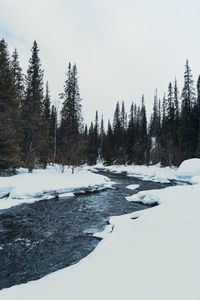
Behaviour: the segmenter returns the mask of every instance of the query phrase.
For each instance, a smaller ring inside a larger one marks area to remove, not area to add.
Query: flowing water
[[[0,289],[23,283],[40,278],[52,272],[76,263],[91,252],[98,244],[99,240],[91,235],[96,232],[102,231],[107,223],[110,216],[119,215],[148,208],[150,206],[137,203],[128,202],[125,198],[141,190],[159,189],[169,185],[142,180],[124,175],[120,175],[102,172],[98,172],[111,178],[115,183],[114,188],[92,193],[77,195],[75,197],[46,200],[42,200],[31,204],[24,204],[5,210],[0,210]],[[138,184],[141,186],[136,190],[130,190],[125,187],[131,184]]]

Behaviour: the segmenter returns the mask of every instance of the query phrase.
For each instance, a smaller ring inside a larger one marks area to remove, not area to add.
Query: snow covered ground
[[[73,196],[73,193],[99,190],[111,187],[112,183],[107,177],[89,172],[86,168],[76,169],[75,174],[71,174],[71,170],[66,168],[64,173],[61,172],[58,166],[54,167],[49,167],[44,170],[42,169],[34,170],[33,173],[28,173],[27,169],[20,169],[19,174],[9,177],[0,177],[0,209],[6,209],[26,202],[29,203],[39,200],[46,199],[55,198],[55,196],[65,197],[69,196]]]
[[[100,169],[109,171],[118,174],[126,172],[128,176],[136,177],[140,178],[144,180],[149,180],[164,183],[169,183],[171,179],[172,180],[176,180],[181,178],[178,178],[176,172],[176,168],[164,167],[161,168],[160,165],[147,166],[141,165],[120,165],[104,166],[102,165],[104,164],[100,163],[92,167],[89,168],[93,170],[96,169]]]
[[[57,299],[62,300],[66,299],[75,300],[103,300],[133,299],[140,300],[200,300],[199,284],[200,280],[200,260],[199,256],[200,250],[199,232],[200,228],[200,160],[186,160],[176,172],[175,176],[195,182],[198,184],[185,186],[174,186],[159,190],[140,192],[129,200],[150,203],[156,202],[160,204],[147,210],[116,217],[110,217],[110,226],[106,227],[105,232],[98,235],[105,238],[90,255],[77,264],[56,272],[36,281],[23,285],[16,286],[0,291],[0,300],[53,300]]]

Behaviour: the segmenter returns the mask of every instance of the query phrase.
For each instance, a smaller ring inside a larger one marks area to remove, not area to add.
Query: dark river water
[[[119,215],[148,208],[150,206],[129,202],[124,198],[142,190],[159,189],[170,185],[147,181],[143,181],[139,179],[122,175],[99,172],[109,177],[116,182],[113,189],[109,189],[93,193],[77,195],[75,197],[46,200],[42,200],[34,203],[21,205],[5,210],[0,210],[0,289],[23,283],[40,278],[47,274],[75,263],[90,253],[98,244],[99,240],[91,235],[96,232],[102,231],[107,223],[110,216]],[[131,184],[138,184],[141,186],[135,191],[126,189],[126,186]]]

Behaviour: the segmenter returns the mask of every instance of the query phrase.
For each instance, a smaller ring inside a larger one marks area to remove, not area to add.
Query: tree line
[[[27,72],[25,76],[20,66],[18,54],[16,48],[10,58],[6,42],[3,38],[0,42],[0,173],[13,172],[20,167],[26,167],[31,172],[34,168],[41,167],[45,168],[50,163],[59,163],[64,171],[64,165],[71,167],[73,172],[75,167],[86,163],[93,166],[99,158],[105,164],[151,164],[160,163],[164,166],[169,165],[179,165],[185,158],[200,157],[200,76],[195,89],[188,61],[186,61],[184,77],[184,86],[180,95],[176,81],[168,84],[168,91],[161,101],[155,91],[153,110],[150,121],[147,121],[144,95],[142,97],[140,106],[132,103],[128,114],[126,111],[124,102],[116,104],[112,122],[109,120],[105,129],[103,115],[99,121],[98,111],[89,127],[83,123],[81,98],[79,90],[77,65],[69,63],[63,91],[59,96],[63,103],[59,116],[55,106],[51,104],[50,90],[47,82],[44,89],[43,78],[44,74],[39,56],[39,50],[36,40],[33,44]]]

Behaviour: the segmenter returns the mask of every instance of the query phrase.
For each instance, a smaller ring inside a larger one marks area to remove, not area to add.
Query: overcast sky
[[[200,0],[170,0],[166,1],[160,0],[45,0],[0,0],[0,38],[5,38],[8,44],[11,53],[16,46],[20,57],[20,61],[24,71],[26,71],[31,53],[30,51],[34,38],[38,43],[42,65],[45,71],[45,80],[48,78],[53,101],[58,99],[58,93],[62,93],[68,62],[76,62],[79,73],[79,84],[83,107],[84,118],[88,122],[94,119],[96,109],[107,118],[112,118],[115,105],[118,100],[124,100],[128,111],[132,100],[139,104],[143,93],[148,110],[152,104],[155,89],[156,87],[161,98],[167,89],[169,81],[174,81],[176,75],[180,91],[182,88],[185,59],[189,59],[195,83],[200,72]]]

